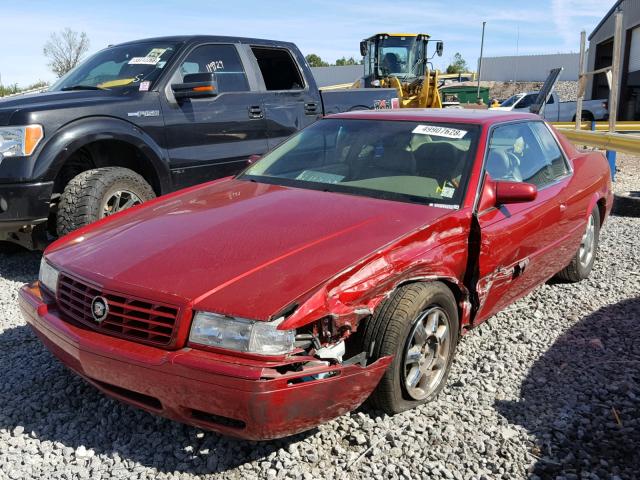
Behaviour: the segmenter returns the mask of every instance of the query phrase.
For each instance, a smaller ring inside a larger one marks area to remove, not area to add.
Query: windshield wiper
[[[61,88],[61,91],[84,90],[108,90],[108,89],[96,86],[77,84],[79,85],[75,85]]]

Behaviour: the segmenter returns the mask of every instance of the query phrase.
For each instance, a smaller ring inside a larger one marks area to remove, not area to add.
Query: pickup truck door
[[[538,189],[537,198],[531,202],[507,205],[489,206],[478,213],[478,222],[481,236],[476,288],[480,305],[476,318],[480,322],[523,296],[566,266],[575,250],[571,237],[571,226],[565,220],[566,201],[571,173],[567,162],[545,125],[541,122],[519,122],[496,127],[491,133],[484,166],[491,180],[523,181],[534,184]],[[487,181],[482,195],[487,195]],[[481,197],[479,211],[484,203]]]
[[[200,44],[187,52],[166,87],[162,102],[166,128],[166,137],[174,188],[180,188],[237,173],[246,166],[251,155],[261,155],[268,149],[266,124],[262,99],[263,93],[259,92],[254,76],[250,75],[235,44]],[[214,97],[188,99],[178,102],[172,97],[171,83],[180,83],[184,74],[215,72],[219,94]]]
[[[264,46],[252,46],[251,51],[256,63],[257,70],[261,73],[265,92],[263,98],[267,126],[268,142],[269,148],[272,148],[294,133],[319,119],[322,114],[322,105],[319,92],[311,73],[307,72],[306,79],[300,66],[302,59],[296,60],[288,48]]]

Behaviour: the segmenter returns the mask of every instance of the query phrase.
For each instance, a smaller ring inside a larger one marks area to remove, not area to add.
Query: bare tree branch
[[[76,66],[89,48],[89,40],[85,32],[76,32],[67,27],[60,32],[55,32],[50,35],[49,39],[43,48],[43,53],[49,60],[48,65],[55,74],[60,77]]]

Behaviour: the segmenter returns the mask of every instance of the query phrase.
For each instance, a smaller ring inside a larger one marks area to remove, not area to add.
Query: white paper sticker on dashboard
[[[160,61],[160,57],[156,57],[149,56],[145,57],[134,57],[127,63],[130,65],[155,65]]]
[[[429,135],[457,139],[461,139],[466,135],[467,131],[453,128],[433,125],[417,125],[411,133],[418,134]]]

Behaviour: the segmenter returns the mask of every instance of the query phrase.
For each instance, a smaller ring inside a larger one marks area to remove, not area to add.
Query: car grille
[[[179,314],[179,308],[166,304],[134,298],[120,294],[103,290],[65,274],[61,273],[59,277],[57,298],[59,307],[63,314],[71,320],[99,332],[143,343],[166,346],[172,342]],[[103,297],[108,305],[108,313],[105,319],[99,322],[94,319],[92,312],[92,301],[99,296]]]

